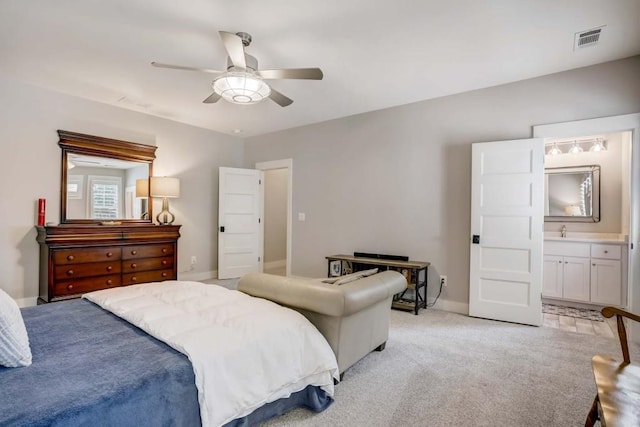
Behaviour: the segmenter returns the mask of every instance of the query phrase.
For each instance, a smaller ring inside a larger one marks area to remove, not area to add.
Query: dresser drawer
[[[121,278],[119,274],[109,275],[97,277],[93,277],[57,282],[54,287],[54,296],[61,296],[79,294],[119,286],[121,285]]]
[[[73,279],[74,278],[107,275],[121,272],[121,263],[119,260],[114,262],[88,263],[64,265],[59,265],[55,266],[55,270],[54,277],[56,281]]]
[[[621,259],[621,246],[617,245],[597,244],[591,244],[591,258],[609,259],[613,259],[617,260]]]
[[[57,250],[53,251],[53,260],[55,265],[60,265],[84,263],[95,262],[112,261],[121,259],[121,251],[120,247],[104,247],[100,248],[89,248],[73,249]]]
[[[173,268],[174,263],[174,259],[171,255],[170,257],[149,258],[145,259],[136,259],[126,260],[122,261],[122,271],[125,273],[140,271],[157,270]]]
[[[123,252],[122,259],[136,259],[143,258],[160,257],[168,255],[173,255],[174,251],[174,244],[169,243],[165,244],[155,244],[123,247]]]
[[[167,269],[163,270],[158,270],[148,271],[133,273],[127,273],[122,275],[122,281],[123,285],[130,285],[142,283],[154,282],[168,280],[175,280],[176,277],[174,273],[173,269]]]

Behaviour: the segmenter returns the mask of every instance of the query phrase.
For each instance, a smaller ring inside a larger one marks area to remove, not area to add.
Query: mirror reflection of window
[[[90,218],[101,219],[117,219],[122,218],[121,211],[122,199],[121,195],[122,189],[122,180],[120,177],[100,176],[89,176],[89,189],[90,191],[88,199],[89,203],[88,209]]]

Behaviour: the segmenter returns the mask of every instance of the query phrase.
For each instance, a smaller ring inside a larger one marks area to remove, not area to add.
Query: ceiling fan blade
[[[206,104],[215,103],[222,97],[220,95],[214,92],[208,97],[204,100],[203,99],[203,103],[208,103]]]
[[[256,73],[264,79],[300,79],[323,80],[323,71],[319,68],[296,68],[294,69],[282,69],[260,70]]]
[[[155,67],[161,68],[176,69],[181,70],[194,71],[203,72],[211,74],[218,75],[223,73],[223,71],[208,69],[192,67],[176,65],[160,63],[156,62],[151,62],[151,65]]]
[[[285,107],[293,103],[293,100],[287,97],[281,93],[271,88],[271,92],[269,96],[269,98],[275,102],[282,107]]]
[[[232,33],[223,31],[219,31],[220,36],[223,42],[230,59],[234,66],[239,68],[246,69],[246,63],[243,43],[241,38],[237,35]]]

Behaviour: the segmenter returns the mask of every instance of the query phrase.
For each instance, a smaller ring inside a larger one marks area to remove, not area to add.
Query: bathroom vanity
[[[627,281],[627,242],[625,236],[600,233],[570,233],[565,237],[545,234],[544,249],[543,286],[542,296],[545,298],[591,304],[602,306],[606,305],[621,306],[626,305]]]

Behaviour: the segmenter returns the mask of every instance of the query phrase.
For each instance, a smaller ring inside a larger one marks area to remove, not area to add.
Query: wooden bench
[[[597,394],[585,422],[585,427],[592,427],[599,420],[601,425],[606,427],[627,426],[640,426],[640,365],[631,364],[625,326],[624,317],[640,322],[640,316],[636,315],[614,307],[604,307],[601,312],[605,317],[610,318],[616,314],[617,327],[623,355],[623,362],[621,363],[609,356],[597,355],[593,357],[592,362],[594,376],[597,389]]]

